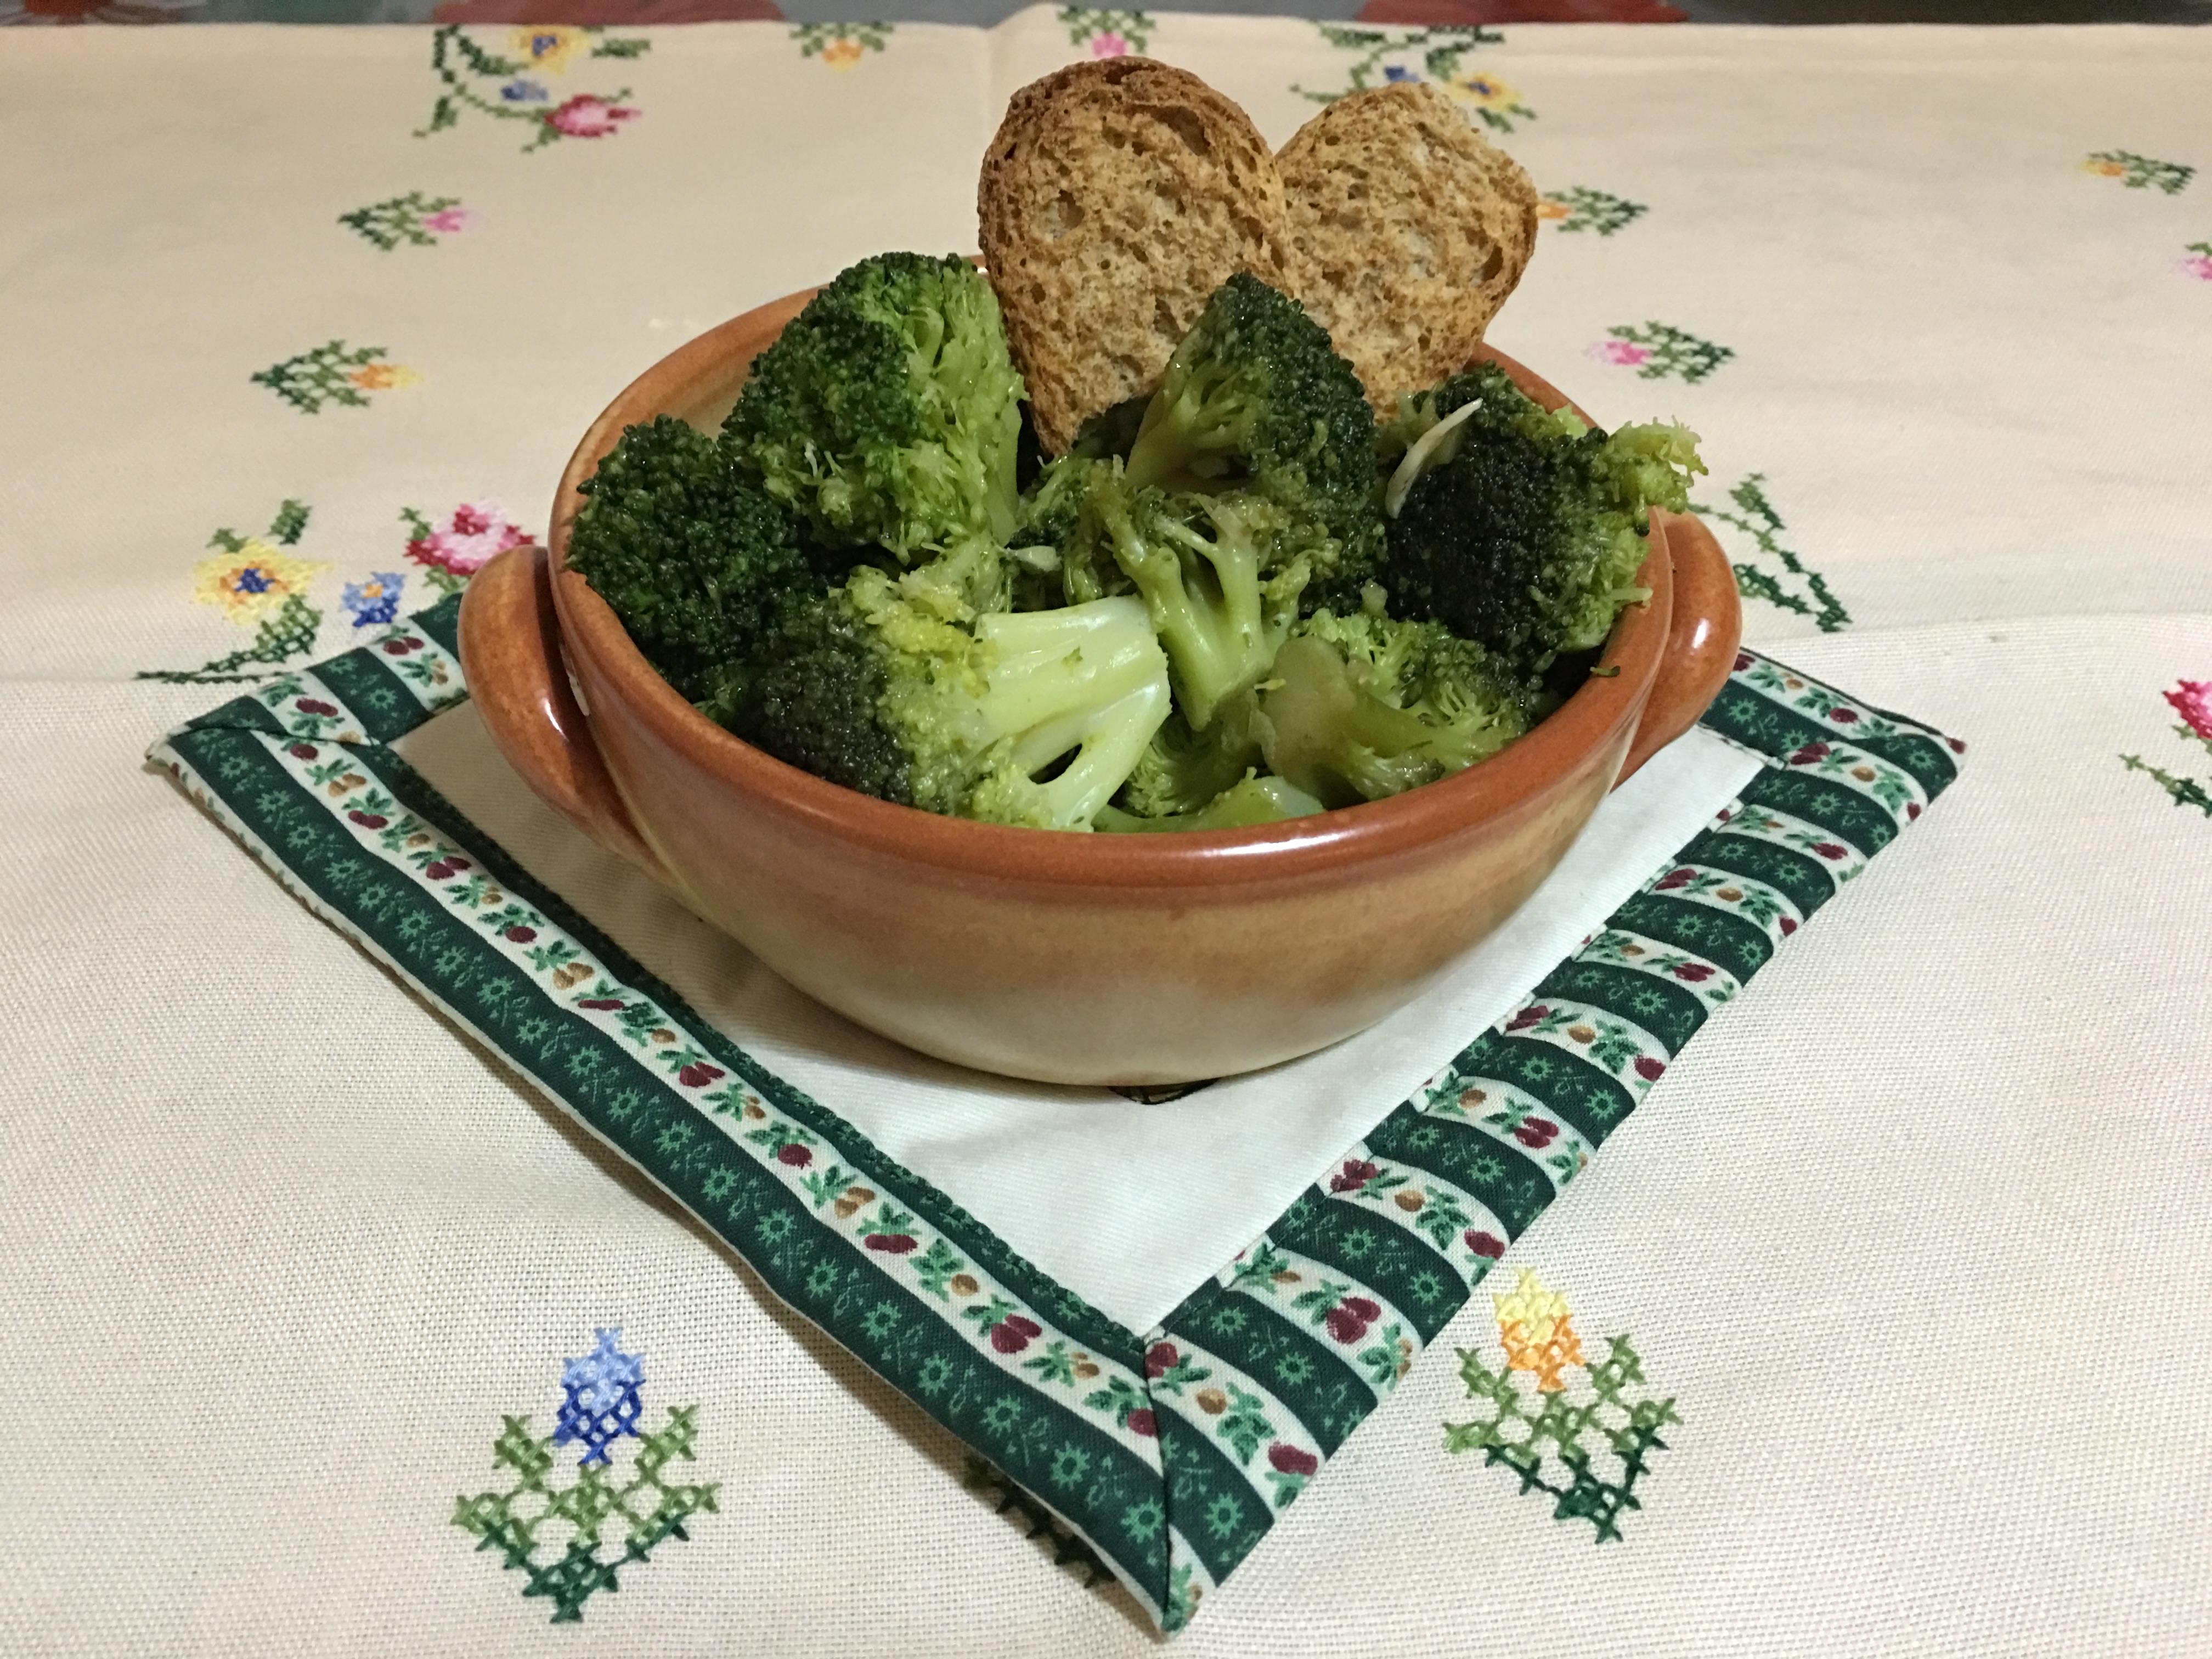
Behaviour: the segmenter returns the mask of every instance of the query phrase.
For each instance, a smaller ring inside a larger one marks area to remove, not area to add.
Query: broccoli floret
[[[1310,556],[1300,542],[1297,525],[1276,501],[1245,489],[1182,494],[1129,483],[1116,461],[1090,463],[1084,509],[1066,542],[1064,571],[1071,599],[1106,585],[1105,572],[1115,570],[1135,587],[1174,668],[1176,705],[1193,730],[1205,731],[1223,705],[1261,679],[1297,614],[1298,599],[1310,577]]]
[[[1545,412],[1494,365],[1483,365],[1405,404],[1378,446],[1385,464],[1402,453],[1384,494],[1396,507],[1379,580],[1387,586],[1394,615],[1441,623],[1454,635],[1481,645],[1526,679],[1540,676],[1556,656],[1601,645],[1622,605],[1649,596],[1634,580],[1645,555],[1650,507],[1686,509],[1687,474],[1704,471],[1692,432],[1678,424],[1633,425],[1608,434],[1583,424],[1570,410]]]
[[[887,252],[852,266],[815,297],[760,358],[723,430],[739,460],[770,494],[799,514],[817,538],[834,546],[881,544],[908,563],[917,550],[978,535],[1004,542],[1014,531],[1022,380],[1012,364],[996,298],[987,279],[964,259]]]
[[[1249,692],[1230,701],[1205,731],[1194,731],[1179,712],[1170,714],[1140,757],[1116,800],[1128,813],[1146,818],[1174,817],[1198,812],[1247,777],[1262,761],[1261,747],[1251,726],[1255,701]]]
[[[726,719],[749,678],[749,661],[758,645],[799,605],[827,585],[804,556],[789,514],[744,479],[716,441],[683,422],[663,415],[647,425],[630,426],[579,491],[586,497],[570,528],[566,558],[614,611],[641,652],[680,694],[717,720]]]
[[[1000,556],[988,544],[974,543],[899,577],[868,565],[797,616],[769,641],[731,729],[768,752],[833,781],[893,801],[950,815],[1043,828],[1085,829],[1133,768],[1170,706],[1167,665],[1140,603],[1126,597],[1036,612],[977,611],[977,592],[1005,586],[983,574]]]
[[[1159,389],[1146,405],[1126,465],[1132,484],[1206,491],[1233,483],[1275,501],[1304,532],[1315,589],[1306,608],[1313,609],[1324,593],[1357,593],[1381,556],[1384,530],[1371,495],[1376,422],[1356,372],[1332,347],[1328,333],[1292,300],[1247,273],[1238,273],[1218,289],[1169,362]]]
[[[1476,645],[1455,638],[1437,623],[1394,622],[1370,609],[1345,617],[1318,611],[1281,647],[1252,723],[1273,772],[1331,807],[1382,799],[1459,770],[1495,752],[1527,731],[1528,720],[1517,688]]]
[[[1165,817],[1145,817],[1110,806],[1101,810],[1093,824],[1097,830],[1127,833],[1244,828],[1312,815],[1326,810],[1322,802],[1280,778],[1249,775],[1225,790],[1200,810]]]

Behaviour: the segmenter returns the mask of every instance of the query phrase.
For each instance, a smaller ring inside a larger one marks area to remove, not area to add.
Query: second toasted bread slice
[[[1127,58],[1074,64],[1017,92],[983,162],[978,195],[981,252],[1000,300],[1015,361],[1025,377],[1038,436],[1048,453],[1065,453],[1083,420],[1154,389],[1170,356],[1218,286],[1240,270],[1288,289],[1289,226],[1281,185],[1266,143],[1241,108],[1188,72],[1150,59]]]
[[[1376,408],[1388,413],[1398,395],[1431,386],[1466,364],[1528,261],[1537,230],[1535,189],[1520,166],[1476,133],[1448,97],[1426,83],[1400,83],[1346,96],[1330,105],[1297,133],[1277,156],[1292,225],[1293,290],[1329,331],[1336,349],[1352,362]]]

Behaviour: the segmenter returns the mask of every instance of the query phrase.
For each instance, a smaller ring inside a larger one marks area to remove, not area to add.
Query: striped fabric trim
[[[149,753],[289,889],[662,1186],[753,1266],[775,1291],[998,1467],[1084,1541],[1166,1629],[1180,1628],[1438,1334],[1497,1259],[1650,1091],[1709,1015],[1954,778],[1962,744],[1747,652],[1705,723],[1768,757],[1768,769],[1516,1009],[1382,1119],[1255,1242],[1147,1334],[1133,1333],[1048,1276],[836,1113],[759,1065],[482,834],[386,745],[464,697],[455,597],[310,670],[283,675],[169,733]]]

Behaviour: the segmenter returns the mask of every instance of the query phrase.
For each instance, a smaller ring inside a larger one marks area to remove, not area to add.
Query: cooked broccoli
[[[1130,813],[1146,818],[1177,817],[1198,812],[1245,779],[1263,761],[1260,744],[1251,727],[1255,699],[1249,692],[1227,702],[1206,730],[1194,732],[1179,712],[1170,714],[1131,773],[1117,801]]]
[[[816,296],[760,358],[723,430],[740,463],[827,544],[885,546],[905,564],[919,550],[979,535],[1003,542],[1014,532],[1022,381],[1011,361],[996,298],[987,279],[964,259],[888,252],[853,265]]]
[[[1306,607],[1312,610],[1323,592],[1356,595],[1382,554],[1383,526],[1372,499],[1375,419],[1354,369],[1333,349],[1328,333],[1292,300],[1247,273],[1237,273],[1219,288],[1171,358],[1158,390],[1146,405],[1126,465],[1131,483],[1179,490],[1210,490],[1237,484],[1279,505],[1304,537],[1316,589]]]
[[[1480,644],[1525,679],[1539,676],[1557,655],[1601,645],[1622,605],[1648,596],[1634,581],[1644,557],[1650,507],[1685,509],[1688,473],[1703,471],[1694,434],[1679,424],[1628,425],[1611,434],[1586,426],[1568,409],[1547,414],[1493,365],[1482,365],[1406,404],[1381,437],[1383,460],[1403,453],[1384,495],[1395,507],[1379,580],[1387,586],[1393,614],[1443,623],[1455,635]]]
[[[1332,807],[1382,799],[1458,770],[1495,752],[1526,731],[1528,721],[1519,690],[1479,647],[1453,636],[1437,623],[1392,622],[1377,607],[1341,617],[1317,611],[1278,653],[1268,684],[1261,689],[1253,726],[1272,772]]]
[[[764,638],[799,605],[827,585],[804,557],[789,514],[742,478],[716,441],[681,421],[665,416],[629,428],[579,491],[586,497],[570,528],[566,558],[613,609],[635,642],[678,693],[717,720],[726,719],[749,678],[749,659]]]
[[[1115,461],[1076,464],[1090,469],[1084,508],[1066,544],[1063,568],[1070,598],[1113,588],[1107,574],[1117,570],[1139,593],[1174,668],[1176,705],[1194,730],[1205,730],[1223,704],[1261,679],[1297,614],[1298,599],[1310,576],[1310,556],[1296,520],[1273,501],[1244,489],[1212,494],[1175,493],[1156,487],[1132,485]]]
[[[1168,817],[1144,817],[1111,806],[1102,809],[1093,823],[1097,830],[1125,833],[1231,829],[1255,826],[1314,814],[1326,810],[1322,802],[1280,778],[1248,775],[1198,810]]]
[[[1136,763],[1170,708],[1168,666],[1140,603],[1124,596],[1050,611],[1016,613],[977,608],[979,594],[1004,602],[1004,579],[987,574],[1001,558],[988,543],[974,543],[898,576],[869,565],[806,608],[769,640],[731,729],[768,752],[829,780],[891,801],[957,816],[1042,828],[1086,829]]]

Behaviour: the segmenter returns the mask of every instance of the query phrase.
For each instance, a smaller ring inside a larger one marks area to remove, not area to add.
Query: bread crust
[[[1291,292],[1290,226],[1282,185],[1267,144],[1242,109],[1192,74],[1154,60],[1128,57],[1073,64],[1017,92],[982,163],[978,198],[981,250],[1003,313],[1014,360],[1024,375],[1038,437],[1048,453],[1065,453],[1083,420],[1155,388],[1169,358],[1218,286],[1241,270]]]
[[[1378,411],[1390,412],[1398,395],[1431,386],[1466,364],[1528,262],[1537,234],[1537,192],[1524,169],[1476,132],[1449,98],[1427,83],[1398,83],[1347,95],[1327,106],[1293,137],[1277,156],[1291,222],[1293,288],[1355,368]]]

